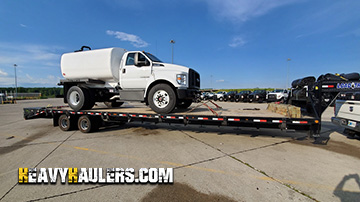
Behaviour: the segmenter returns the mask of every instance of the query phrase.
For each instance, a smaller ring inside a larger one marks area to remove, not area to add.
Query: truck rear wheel
[[[148,102],[152,110],[156,112],[157,113],[170,113],[175,108],[176,104],[176,95],[174,91],[169,85],[165,84],[158,84],[151,88],[151,89],[148,96]]]
[[[89,105],[85,103],[89,101],[89,93],[86,89],[78,87],[79,86],[73,86],[68,90],[67,95],[67,100],[69,105],[73,110],[78,111],[85,108],[85,109],[89,107]]]

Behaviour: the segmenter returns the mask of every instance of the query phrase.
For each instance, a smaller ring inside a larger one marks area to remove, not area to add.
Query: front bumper
[[[331,120],[333,124],[355,131],[360,132],[360,122],[355,121],[341,118],[333,117],[332,116]]]
[[[196,98],[196,95],[199,91],[196,89],[177,89],[177,95],[178,99],[192,99]]]

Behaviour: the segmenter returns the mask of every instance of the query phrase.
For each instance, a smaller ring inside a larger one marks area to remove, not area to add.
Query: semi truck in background
[[[190,68],[178,65],[164,63],[152,54],[142,51],[130,51],[120,48],[109,48],[93,50],[87,46],[83,46],[80,50],[70,53],[63,54],[61,58],[61,73],[65,79],[61,80],[59,84],[63,86],[64,90],[64,102],[69,104],[72,109],[76,111],[90,109],[94,106],[95,102],[104,102],[109,107],[119,107],[125,101],[138,101],[143,102],[150,106],[152,110],[158,113],[170,113],[175,107],[180,108],[186,108],[190,106],[194,98],[200,87],[200,77],[199,73]]]

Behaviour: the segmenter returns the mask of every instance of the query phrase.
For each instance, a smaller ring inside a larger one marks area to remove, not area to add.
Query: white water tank
[[[105,49],[101,49],[84,51],[68,53],[63,54],[61,58],[61,71],[64,78],[69,79],[91,79],[107,81],[119,81],[119,70],[122,57],[126,50],[121,48],[107,48]]]

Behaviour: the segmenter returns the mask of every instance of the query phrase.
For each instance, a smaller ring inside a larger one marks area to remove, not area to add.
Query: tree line
[[[17,90],[18,93],[41,93],[42,98],[43,97],[47,97],[51,98],[58,97],[64,94],[63,88],[55,87],[50,88],[40,87],[28,88],[22,87],[18,87]],[[0,87],[0,93],[6,93],[4,92],[11,93],[9,92],[15,93],[15,88],[7,87],[9,88]]]

